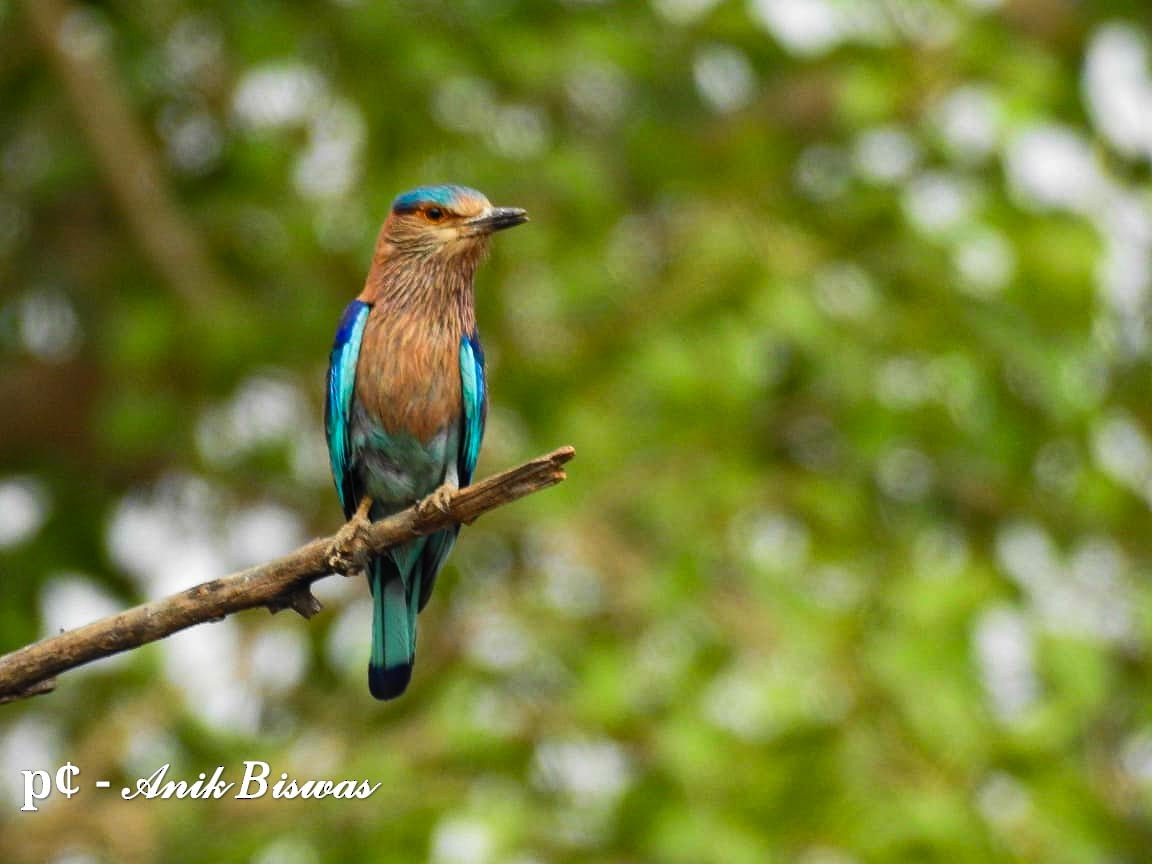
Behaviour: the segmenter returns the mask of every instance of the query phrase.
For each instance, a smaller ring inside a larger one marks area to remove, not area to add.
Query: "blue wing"
[[[350,428],[351,407],[355,384],[355,375],[364,329],[372,307],[357,299],[346,308],[337,331],[330,357],[325,414],[325,428],[333,477],[346,518],[354,513],[359,502],[351,461]]]
[[[487,408],[487,394],[483,353],[478,334],[474,332],[462,338],[460,349],[460,365],[462,385],[462,433],[460,439],[457,472],[460,487],[470,485],[477,462],[485,427]]]

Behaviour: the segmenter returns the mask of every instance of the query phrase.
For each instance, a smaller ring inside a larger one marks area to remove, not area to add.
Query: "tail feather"
[[[373,620],[372,643],[368,675],[370,691],[375,698],[385,700],[398,697],[405,691],[411,678],[415,649],[415,614],[404,581],[390,559],[383,557],[373,561],[370,566],[370,585],[373,598]]]
[[[375,698],[383,700],[396,698],[405,691],[411,678],[415,654],[418,614],[428,599],[438,571],[452,546],[456,535],[454,530],[438,532],[430,537],[420,537],[394,548],[370,563],[369,576],[373,605],[372,650],[369,665],[369,689]]]

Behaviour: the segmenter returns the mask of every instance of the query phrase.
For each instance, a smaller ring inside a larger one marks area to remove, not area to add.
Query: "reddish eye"
[[[432,222],[438,222],[443,218],[444,213],[439,207],[430,207],[425,211],[425,215],[428,220]]]

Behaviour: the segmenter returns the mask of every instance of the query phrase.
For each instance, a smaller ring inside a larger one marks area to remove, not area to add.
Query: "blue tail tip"
[[[368,677],[369,688],[372,696],[379,700],[386,700],[393,699],[404,693],[410,681],[412,672],[412,664],[407,664],[390,667],[379,667],[369,664]]]

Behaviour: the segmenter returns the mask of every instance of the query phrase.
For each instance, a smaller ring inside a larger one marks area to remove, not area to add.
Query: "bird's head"
[[[486,197],[476,190],[456,185],[420,186],[395,198],[381,236],[396,252],[451,257],[462,254],[483,252],[492,233],[521,224],[529,219],[522,208],[493,207]]]

